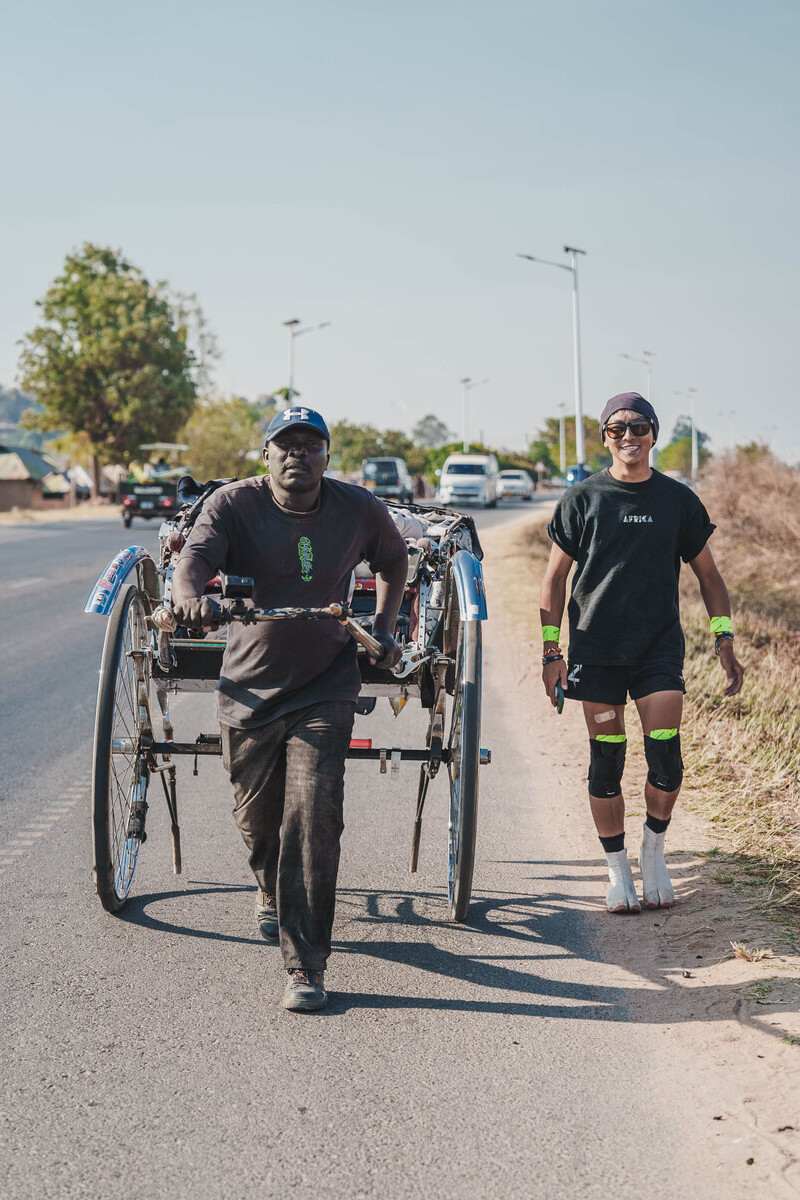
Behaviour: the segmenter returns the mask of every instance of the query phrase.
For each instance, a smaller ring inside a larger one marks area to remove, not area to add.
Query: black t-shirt
[[[223,486],[207,500],[180,556],[201,559],[213,573],[220,569],[230,574],[254,577],[253,603],[258,608],[321,607],[347,599],[352,569],[364,559],[376,573],[390,568],[400,559],[407,560],[407,548],[384,503],[363,488],[323,478],[319,506],[309,514],[289,514],[275,503],[265,475]],[[217,713],[221,723],[243,729],[261,726],[281,715],[324,700],[356,700],[361,684],[354,640],[337,620],[297,620],[230,625],[221,676],[217,688]]]
[[[603,665],[628,665],[665,661],[683,663],[684,641],[680,623],[678,586],[681,560],[688,563],[700,553],[715,528],[698,496],[688,487],[655,471],[647,481],[629,484],[615,479],[607,469],[571,487],[559,501],[548,528],[549,537],[576,562],[569,605],[569,662]]]

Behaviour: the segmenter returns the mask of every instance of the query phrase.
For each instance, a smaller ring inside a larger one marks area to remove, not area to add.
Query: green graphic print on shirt
[[[301,571],[301,579],[305,582],[310,582],[312,579],[313,557],[313,549],[310,540],[304,536],[299,539],[297,548],[300,561]]]

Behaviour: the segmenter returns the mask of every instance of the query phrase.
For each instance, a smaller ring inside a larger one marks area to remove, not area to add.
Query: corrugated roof
[[[31,450],[21,447],[10,447],[7,453],[0,454],[0,479],[13,480],[19,480],[32,479],[36,481],[40,481],[54,472],[54,465],[43,456]]]

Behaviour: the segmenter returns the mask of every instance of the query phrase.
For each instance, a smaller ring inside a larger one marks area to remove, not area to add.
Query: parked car
[[[580,466],[574,465],[567,468],[566,475],[566,488],[575,483],[583,480],[589,477],[592,473],[590,469],[585,465]]]
[[[362,484],[380,498],[395,500],[402,504],[413,503],[414,495],[413,481],[404,460],[396,457],[372,457],[364,460],[362,464]]]
[[[536,485],[534,480],[528,471],[520,469],[506,469],[499,472],[497,479],[497,498],[521,499],[528,502],[532,501]]]
[[[442,504],[455,506],[476,504],[482,507],[495,507],[497,500],[497,488],[498,466],[496,457],[491,454],[452,454],[446,459],[440,472],[437,490],[437,500]]]

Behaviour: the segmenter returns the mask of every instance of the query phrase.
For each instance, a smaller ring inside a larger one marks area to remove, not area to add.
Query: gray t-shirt
[[[700,553],[715,528],[698,496],[688,487],[654,470],[648,481],[636,483],[619,482],[606,469],[571,487],[560,500],[547,528],[550,538],[576,562],[569,605],[569,662],[602,665],[634,665],[658,662],[683,663],[684,643],[679,611],[679,579],[681,560],[688,563]]]
[[[356,564],[365,559],[377,573],[407,558],[407,546],[393,524],[387,506],[363,488],[323,478],[318,508],[310,514],[289,514],[274,502],[266,475],[224,485],[207,500],[180,556],[201,559],[212,572],[251,576],[254,580],[253,603],[258,608],[317,607],[347,600],[351,573]],[[237,622],[228,627],[228,640],[217,690],[217,714],[221,723],[243,729],[262,726],[281,715],[324,700],[356,700],[361,685],[354,641],[337,620],[277,620],[245,626]]]

